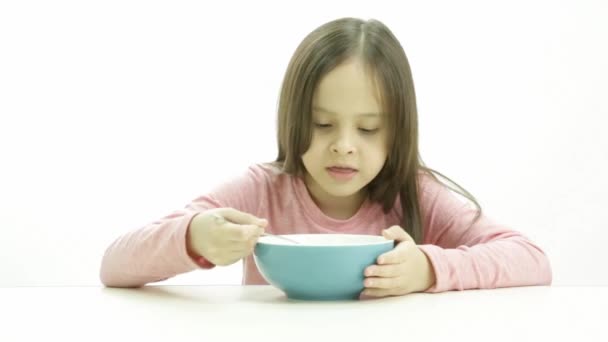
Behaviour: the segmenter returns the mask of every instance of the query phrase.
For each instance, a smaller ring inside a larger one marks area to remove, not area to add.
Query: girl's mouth
[[[354,169],[349,168],[333,167],[329,167],[326,169],[332,178],[339,180],[348,180],[355,176],[358,171]]]

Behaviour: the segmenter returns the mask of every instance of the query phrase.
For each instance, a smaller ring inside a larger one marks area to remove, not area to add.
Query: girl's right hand
[[[250,255],[253,251],[260,235],[264,233],[264,228],[268,224],[267,220],[258,218],[250,214],[231,208],[218,208],[205,211],[196,215],[192,220],[188,228],[187,239],[188,249],[203,257],[213,264],[223,266],[232,264]]]

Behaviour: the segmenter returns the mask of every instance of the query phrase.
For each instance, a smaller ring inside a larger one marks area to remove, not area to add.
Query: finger
[[[399,244],[394,248],[390,251],[380,255],[377,259],[377,264],[380,265],[393,264],[397,264],[402,263],[407,261],[407,255],[410,249],[413,244],[408,242],[404,242]]]
[[[225,208],[220,211],[221,216],[222,216],[228,221],[238,224],[245,224],[256,225],[264,227],[268,224],[267,220],[259,218],[255,216],[245,212],[239,211],[235,209],[231,208]]]
[[[372,297],[385,297],[390,295],[392,293],[388,290],[386,289],[382,289],[370,288],[363,291],[362,290],[362,295]]]
[[[242,251],[227,251],[223,250],[221,255],[216,256],[211,260],[210,258],[210,261],[217,265],[222,266],[224,266],[232,264],[242,259],[243,255]]]
[[[222,228],[224,231],[229,241],[238,242],[246,242],[252,239],[257,239],[264,232],[263,228],[256,225],[242,225],[230,223],[226,223]]]
[[[238,249],[229,251],[230,255],[236,259],[241,259],[246,257],[252,254],[254,250],[252,249],[242,248],[244,249]]]
[[[369,277],[364,279],[364,284],[365,288],[374,288],[387,289],[396,288],[400,286],[402,281],[403,281],[402,277],[385,278],[381,277]]]
[[[362,295],[372,297],[382,297],[393,296],[402,295],[408,293],[407,291],[400,289],[393,288],[391,289],[372,288],[368,288],[361,292]]]
[[[257,245],[257,239],[255,239],[251,244],[251,241],[247,244],[246,248],[247,252],[247,255],[250,255],[254,253],[256,245]]]
[[[400,242],[405,241],[409,241],[414,242],[414,241],[411,237],[404,229],[399,226],[391,226],[391,227],[382,231],[383,236],[388,239],[391,240],[395,240]]]
[[[251,254],[247,252],[249,251],[253,251],[257,243],[258,238],[256,237],[250,239],[242,241],[232,241],[227,247],[227,249],[233,252],[244,253]]]
[[[399,264],[377,265],[373,265],[366,268],[365,273],[365,277],[396,277],[402,275],[404,272],[404,263]]]

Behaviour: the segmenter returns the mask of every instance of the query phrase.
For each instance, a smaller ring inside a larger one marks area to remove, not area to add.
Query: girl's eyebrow
[[[319,111],[322,112],[333,115],[337,115],[337,113],[324,108],[319,106],[313,106],[313,110]],[[356,116],[360,116],[373,117],[385,115],[382,113],[376,113],[372,112],[370,113],[360,113],[356,114]]]

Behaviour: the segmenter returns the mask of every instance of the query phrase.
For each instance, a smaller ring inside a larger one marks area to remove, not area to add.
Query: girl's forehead
[[[373,93],[365,95],[360,95],[353,94],[351,95],[347,92],[336,92],[322,96],[318,96],[313,99],[312,108],[312,112],[319,115],[335,118],[344,117],[344,116],[353,117],[364,119],[382,117],[384,111],[381,105]]]
[[[369,71],[364,65],[363,63],[355,59],[341,64],[336,67],[323,76],[318,84],[316,89],[318,93],[333,92],[337,90],[341,91],[356,92],[375,92],[375,85]]]
[[[312,109],[314,113],[322,114],[326,115],[330,117],[339,117],[345,115],[349,113],[342,113],[331,110],[326,108],[319,105],[313,105]],[[380,111],[357,111],[359,112],[350,113],[350,115],[359,118],[381,118],[386,114]]]
[[[322,112],[328,114],[341,114],[345,113],[354,114],[363,114],[378,113],[382,112],[381,105],[378,98],[379,90],[367,70],[359,60],[353,60],[341,64],[326,74],[317,85],[313,97],[313,106]]]
[[[373,83],[362,80],[358,80],[350,78],[349,81],[338,80],[334,79],[329,82],[321,82],[315,92],[312,103],[314,111],[321,114],[334,115],[348,114],[369,116],[369,114],[378,114],[382,112],[382,108],[377,95],[378,93]]]

